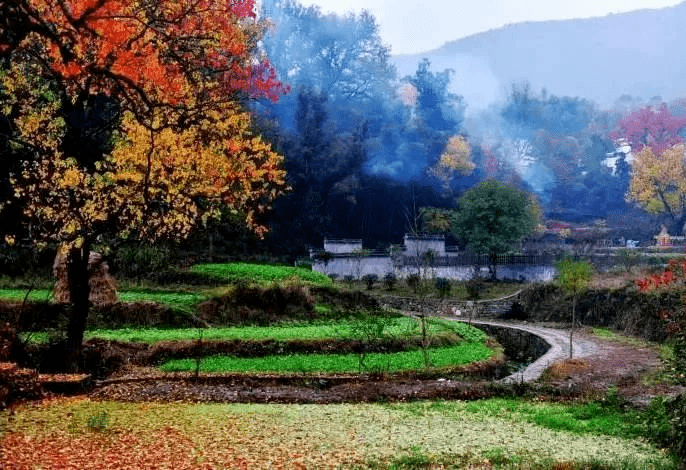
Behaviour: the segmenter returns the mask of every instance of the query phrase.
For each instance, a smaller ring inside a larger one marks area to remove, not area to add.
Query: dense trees
[[[54,2],[34,0],[0,5],[7,15],[0,31],[0,47],[8,68],[2,75],[2,110],[10,132],[2,137],[21,150],[11,181],[17,202],[33,229],[31,235],[37,240],[58,242],[69,255],[69,284],[73,309],[68,334],[69,349],[75,354],[79,351],[88,310],[88,259],[91,248],[106,234],[141,237],[152,240],[167,236],[183,239],[193,227],[220,216],[220,208],[227,206],[258,234],[266,229],[255,219],[286,187],[280,156],[251,131],[250,117],[238,101],[255,95],[275,99],[284,89],[267,63],[259,60],[256,47],[261,27],[254,19],[253,1],[202,0],[198,2],[113,0],[58,0]],[[90,135],[99,145],[88,147],[72,142],[79,134]]]

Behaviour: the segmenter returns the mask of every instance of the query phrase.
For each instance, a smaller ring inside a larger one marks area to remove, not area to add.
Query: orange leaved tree
[[[286,189],[282,158],[251,130],[251,117],[241,104],[251,97],[277,98],[286,88],[276,80],[272,67],[260,57],[256,46],[263,28],[254,16],[254,0],[0,0],[0,53],[5,67],[0,74],[0,110],[12,130],[12,146],[24,149],[9,182],[37,241],[56,241],[68,254],[68,279],[72,308],[67,340],[70,353],[69,366],[76,367],[89,307],[88,260],[91,248],[102,235],[111,233],[154,240],[163,237],[185,238],[196,225],[218,217],[223,206],[244,217],[246,224],[260,235],[266,230],[255,217]],[[78,146],[79,136],[95,134],[102,146]],[[82,133],[84,122],[98,129]]]

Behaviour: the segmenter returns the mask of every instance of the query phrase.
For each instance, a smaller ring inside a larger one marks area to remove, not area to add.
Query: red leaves
[[[636,280],[635,283],[638,288],[642,291],[651,291],[663,286],[668,286],[676,282],[677,278],[674,273],[674,269],[676,268],[677,264],[671,265],[663,274],[655,274],[643,279]],[[681,265],[684,270],[682,273],[683,278],[686,272],[686,261],[683,261]]]
[[[653,152],[658,155],[668,148],[684,141],[678,132],[686,126],[686,118],[678,118],[672,115],[666,105],[662,104],[658,107],[647,106],[633,112],[619,122],[619,130],[610,134],[612,139],[626,138],[631,145],[633,152],[637,152],[646,147],[650,147]]]
[[[276,78],[274,69],[267,62],[254,66],[253,54],[256,49],[260,26],[248,25],[244,19],[255,19],[255,0],[155,0],[142,4],[134,0],[27,0],[30,21],[37,21],[46,27],[37,31],[54,31],[54,34],[45,34],[37,41],[47,47],[51,68],[68,86],[72,93],[83,91],[119,96],[134,111],[149,111],[155,104],[198,105],[198,99],[222,101],[238,92],[274,100],[287,89]],[[2,44],[3,50],[16,48],[17,44]]]

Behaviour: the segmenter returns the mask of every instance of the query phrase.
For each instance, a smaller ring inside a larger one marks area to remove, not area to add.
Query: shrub
[[[89,418],[87,424],[88,429],[92,431],[101,432],[105,431],[107,429],[109,420],[108,415],[106,411],[100,411],[100,412],[90,417]]]
[[[355,279],[354,276],[350,275],[345,275],[344,278],[345,281],[349,283],[352,283],[354,280]]]
[[[314,310],[315,302],[314,298],[306,286],[296,285],[277,285],[269,287],[254,286],[240,283],[227,293],[213,298],[199,305],[198,310],[199,317],[213,324],[268,324],[291,319],[313,318],[317,315]]]
[[[435,281],[435,286],[437,290],[438,290],[441,297],[445,297],[450,293],[451,289],[451,284],[449,280],[444,278],[437,278]]]
[[[672,440],[671,440],[673,449],[682,459],[686,459],[686,394],[681,394],[666,404],[667,411],[669,416],[672,427]]]
[[[363,280],[366,282],[367,290],[372,290],[374,283],[378,280],[378,276],[375,274],[368,274],[363,277]]]
[[[151,274],[165,271],[173,264],[174,254],[170,249],[164,246],[153,246],[142,244],[123,246],[117,250],[112,260],[113,269],[120,277],[131,278],[144,278]]]
[[[470,280],[465,283],[465,288],[467,291],[469,299],[474,300],[478,300],[481,294],[485,289],[485,285],[482,279],[478,278],[475,278]]]
[[[420,282],[421,280],[419,275],[417,274],[412,274],[407,277],[406,282],[408,287],[409,287],[415,291],[419,288]]]
[[[387,273],[384,277],[384,282],[385,288],[389,291],[393,290],[397,281],[397,280],[396,276],[392,273]]]

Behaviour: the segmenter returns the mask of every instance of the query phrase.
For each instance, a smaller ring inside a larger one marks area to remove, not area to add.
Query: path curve
[[[482,324],[522,330],[536,335],[542,338],[550,345],[550,349],[543,355],[523,370],[501,379],[504,383],[523,382],[529,382],[537,380],[552,363],[569,357],[569,330],[560,329],[538,326],[526,323],[516,322],[472,321],[474,325]],[[588,357],[597,354],[599,347],[597,342],[583,338],[579,338],[577,334],[573,340],[573,357]]]

